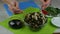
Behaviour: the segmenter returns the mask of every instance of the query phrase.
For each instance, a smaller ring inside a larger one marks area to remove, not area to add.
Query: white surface
[[[13,33],[2,26],[0,26],[0,34],[13,34]]]
[[[6,12],[4,8],[3,7],[3,2],[0,1],[0,22],[8,18],[9,17]],[[52,0],[51,5],[54,7],[60,8],[60,0]],[[41,3],[40,4],[40,0],[35,0],[36,4],[38,4],[39,7]],[[56,28],[58,29],[54,32],[60,32],[60,29]],[[18,0],[19,2],[22,1],[28,1],[26,0]]]
[[[53,32],[55,33],[60,33],[60,28],[56,28],[58,29]]]
[[[58,27],[60,27],[60,17],[56,17],[52,18],[51,23],[52,21],[52,24]]]

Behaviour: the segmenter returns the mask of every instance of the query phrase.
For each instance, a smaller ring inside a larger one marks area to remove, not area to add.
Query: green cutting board
[[[4,20],[6,21],[1,22],[0,25],[1,25],[15,34],[52,34],[56,28],[57,27],[52,26],[50,22],[51,18],[49,18],[47,19],[47,23],[44,25],[42,29],[39,30],[41,31],[35,32],[31,31],[29,28],[29,26],[24,26],[23,28],[15,30],[15,29],[10,28],[8,24],[10,20],[15,19],[19,19],[23,21],[25,23],[24,21],[25,15],[33,12],[40,12],[40,9],[36,8],[30,7],[28,8],[22,11],[24,12],[21,14],[14,15],[10,17],[11,18]]]

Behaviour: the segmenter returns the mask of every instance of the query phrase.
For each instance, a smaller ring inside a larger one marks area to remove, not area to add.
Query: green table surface
[[[56,27],[54,27],[51,23],[51,18],[49,18],[47,19],[47,23],[44,25],[42,29],[39,30],[41,31],[35,32],[31,31],[29,28],[29,26],[24,26],[23,28],[15,30],[15,29],[10,28],[8,24],[10,20],[15,19],[19,19],[25,23],[24,21],[25,15],[33,12],[40,12],[40,9],[31,7],[28,7],[30,8],[26,8],[25,11],[24,9],[22,14],[20,14],[14,15],[2,22],[0,24],[2,26],[9,30],[15,34],[51,34],[55,31]]]

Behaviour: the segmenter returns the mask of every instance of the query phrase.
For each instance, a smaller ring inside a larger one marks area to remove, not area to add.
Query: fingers
[[[19,4],[16,0],[16,4],[15,2],[17,8],[19,8]]]
[[[14,11],[17,10],[15,11],[20,10],[19,8],[11,6],[12,5],[8,5],[10,10]]]
[[[3,1],[12,6],[18,7],[18,2],[15,0],[5,0]]]
[[[23,12],[19,9],[19,5],[17,1],[15,0],[5,0],[3,1],[7,3],[10,10],[14,13],[20,13]]]
[[[20,8],[19,7],[19,5],[17,1],[15,0],[1,0],[5,2],[12,7]]]
[[[48,7],[49,6],[47,6],[43,4],[42,7],[43,10]]]
[[[21,10],[16,8],[16,7],[9,6],[9,8],[14,14],[18,14],[23,12]]]
[[[9,4],[8,5],[9,9],[12,11],[13,7]]]
[[[21,10],[16,7],[14,7],[10,5],[8,5],[10,10],[13,10],[11,11],[16,10]]]
[[[42,3],[42,9],[43,9],[47,8],[50,4],[51,0],[40,0]]]
[[[19,9],[18,4],[17,0],[16,2],[15,0],[12,4],[12,1],[10,5],[9,3],[8,5],[11,10],[14,9]]]
[[[51,2],[51,0],[46,0],[46,3],[44,0],[40,0],[43,4],[47,4]]]

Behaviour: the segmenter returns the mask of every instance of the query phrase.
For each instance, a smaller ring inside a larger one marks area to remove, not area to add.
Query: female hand
[[[19,5],[17,1],[15,0],[4,0],[4,3],[5,1],[8,5],[10,10],[15,14],[16,14],[23,12],[19,9]]]
[[[40,0],[42,3],[42,9],[43,9],[47,8],[50,4],[51,0]]]

